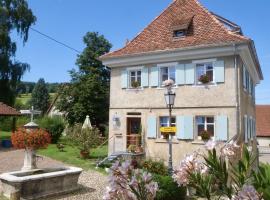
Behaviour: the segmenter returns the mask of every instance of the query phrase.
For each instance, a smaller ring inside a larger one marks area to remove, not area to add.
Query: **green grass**
[[[31,98],[31,93],[27,93],[29,94],[22,94],[17,97],[17,98],[21,103],[25,105]]]
[[[11,132],[0,131],[0,140],[9,139],[10,139],[11,135]]]
[[[51,144],[47,149],[42,149],[37,152],[41,155],[46,156],[51,158],[62,162],[68,164],[75,166],[80,167],[86,170],[91,169],[95,169],[96,165],[96,161],[103,158],[107,156],[107,152],[108,146],[104,146],[100,148],[90,150],[90,158],[88,159],[83,159],[80,157],[80,153],[79,149],[74,146],[69,145],[65,145],[64,152],[60,152],[56,146],[55,144]],[[104,172],[102,168],[97,171]]]

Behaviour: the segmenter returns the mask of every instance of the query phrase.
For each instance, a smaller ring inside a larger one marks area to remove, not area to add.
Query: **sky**
[[[29,6],[37,18],[37,23],[32,27],[80,51],[84,49],[82,38],[89,31],[96,31],[105,36],[112,44],[114,50],[122,47],[127,39],[131,40],[141,31],[170,4],[173,0],[28,0]],[[256,1],[250,0],[200,0],[201,3],[211,11],[228,19],[236,23],[242,27],[244,34],[253,39],[255,43],[264,76],[264,80],[256,88],[256,102],[259,104],[270,104],[270,43],[269,39],[270,33],[270,0],[260,0]],[[75,63],[77,57],[77,53],[54,42],[30,30],[28,42],[24,45],[16,35],[13,36],[15,41],[17,41],[17,52],[16,59],[30,64],[31,70],[23,78],[24,81],[36,81],[40,78],[44,78],[46,82],[68,82],[70,78],[68,71],[76,67]]]

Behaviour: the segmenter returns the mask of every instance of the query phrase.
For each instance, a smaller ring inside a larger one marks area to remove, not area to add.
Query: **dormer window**
[[[186,35],[186,31],[182,30],[174,30],[173,33],[173,37],[176,38],[184,37]]]

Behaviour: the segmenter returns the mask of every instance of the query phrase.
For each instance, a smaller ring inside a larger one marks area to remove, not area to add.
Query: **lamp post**
[[[168,108],[169,108],[169,127],[171,127],[172,123],[172,107],[173,109],[176,94],[172,91],[172,86],[174,85],[174,81],[170,80],[168,80],[164,82],[164,84],[167,89],[166,93],[164,94],[166,103]],[[169,175],[172,175],[173,173],[172,156],[172,133],[169,133],[169,137],[168,141],[169,147],[169,152],[168,167],[168,171]]]

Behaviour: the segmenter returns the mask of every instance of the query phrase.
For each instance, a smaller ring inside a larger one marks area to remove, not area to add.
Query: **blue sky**
[[[74,0],[28,0],[29,4],[37,18],[37,22],[33,27],[44,33],[81,51],[84,47],[82,38],[87,31],[97,31],[104,35],[113,45],[113,50],[122,47],[127,39],[131,39],[135,36],[157,16],[165,9],[172,0]],[[270,103],[270,44],[269,40],[270,30],[270,11],[269,13],[270,4],[269,0],[250,1],[244,0],[201,0],[201,3],[210,10],[238,24],[242,27],[244,34],[252,38],[255,42],[265,79],[257,88],[257,103],[262,104]],[[48,82],[67,82],[70,78],[67,71],[76,68],[75,63],[77,57],[76,53],[53,42],[30,30],[29,40],[24,47],[18,39],[18,44],[17,59],[23,62],[28,62],[31,66],[31,71],[24,76],[23,80],[28,81],[36,81],[42,77]]]

